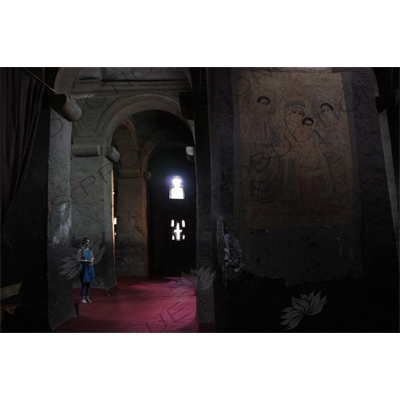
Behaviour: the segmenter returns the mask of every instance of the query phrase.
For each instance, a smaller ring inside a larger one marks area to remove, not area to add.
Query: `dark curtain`
[[[40,113],[44,89],[44,85],[22,68],[1,68],[1,119],[0,123],[1,133],[1,237],[2,249],[11,249],[11,244],[4,229],[5,225],[17,198],[24,179],[29,162]]]

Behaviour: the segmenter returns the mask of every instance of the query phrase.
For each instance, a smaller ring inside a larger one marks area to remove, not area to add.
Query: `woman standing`
[[[93,254],[89,246],[90,244],[90,239],[86,237],[81,241],[81,246],[78,252],[79,272],[80,279],[81,285],[81,302],[84,303],[93,302],[89,299],[90,283],[95,281],[95,274],[93,265],[94,259]]]

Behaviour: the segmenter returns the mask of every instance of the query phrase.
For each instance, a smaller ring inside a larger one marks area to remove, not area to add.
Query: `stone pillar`
[[[195,150],[197,193],[197,274],[204,273],[208,274],[208,284],[198,289],[196,293],[197,298],[196,309],[199,326],[200,331],[211,329],[215,325],[214,304],[214,292],[212,278],[213,269],[212,226],[211,194],[210,189],[210,147],[208,121],[207,92],[205,85],[205,71],[200,70],[193,73],[194,90],[196,94],[194,100],[194,112],[196,144]],[[200,80],[200,74],[204,75]],[[204,82],[203,87],[200,82]]]
[[[48,239],[47,243],[48,249],[48,314],[50,327],[54,329],[62,323],[76,315],[72,292],[72,281],[61,274],[62,270],[63,260],[70,255],[71,245],[71,212],[70,169],[71,135],[72,129],[71,124],[51,109],[50,120],[48,187]]]
[[[87,235],[92,241],[92,249],[94,250],[96,278],[93,287],[110,288],[116,284],[115,273],[115,263],[113,213],[113,161],[118,161],[119,153],[111,147],[106,148],[96,145],[90,146],[74,145],[72,149],[71,184],[73,243],[74,247],[79,247],[80,240]]]
[[[232,241],[234,230],[234,194],[233,175],[235,170],[233,156],[234,152],[231,83],[231,73],[230,68],[207,68],[207,75],[208,107],[209,119],[210,154],[211,172],[210,176],[212,219],[213,233],[212,238],[214,265],[217,271],[217,275],[214,282],[215,296],[215,319],[216,331],[224,330],[225,321],[228,317],[228,305],[223,294],[225,290],[226,278],[226,272],[227,254],[230,262],[237,262],[236,267],[241,267],[240,260],[236,260],[232,253],[226,253]]]
[[[385,163],[385,167],[387,178],[388,189],[389,193],[391,208],[393,223],[393,227],[395,234],[396,238],[396,242],[397,252],[399,255],[399,211],[396,184],[395,172],[394,167],[392,150],[390,138],[390,133],[387,115],[387,110],[385,110],[379,114],[379,123],[381,134],[382,145]]]
[[[146,182],[141,171],[132,171],[122,170],[119,175],[118,184],[118,190],[117,211],[116,216],[117,220],[116,231],[116,254],[117,276],[148,276],[148,254],[146,200]]]

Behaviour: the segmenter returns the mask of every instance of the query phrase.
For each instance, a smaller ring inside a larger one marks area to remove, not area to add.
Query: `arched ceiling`
[[[187,78],[183,69],[184,68],[172,68],[132,67],[124,68],[126,67],[120,67],[116,68],[101,68],[102,76],[102,81],[113,80],[119,81],[134,80],[149,80],[153,81],[174,80],[187,80]]]
[[[160,110],[151,110],[147,111],[143,111],[130,116],[129,120],[131,121],[135,128],[136,137],[137,137],[139,145],[145,142],[156,132],[163,135],[167,141],[181,142],[187,146],[191,146],[194,144],[191,132],[185,123],[174,115],[168,112]]]
[[[191,84],[189,69],[181,67],[94,67],[90,68],[84,68],[80,69],[77,75],[77,80],[89,80],[96,79],[105,82],[109,82],[114,81],[118,82],[141,81],[189,81]]]

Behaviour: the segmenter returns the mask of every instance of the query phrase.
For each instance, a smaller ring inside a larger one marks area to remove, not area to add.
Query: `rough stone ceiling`
[[[107,81],[112,80],[116,81],[145,80],[155,81],[178,80],[187,80],[187,76],[184,68],[178,67],[163,68],[159,67],[110,67],[103,67],[101,70],[102,80]]]

